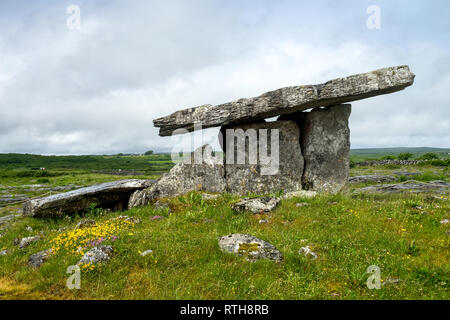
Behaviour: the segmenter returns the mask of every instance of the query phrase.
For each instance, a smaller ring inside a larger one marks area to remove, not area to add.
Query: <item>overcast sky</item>
[[[450,72],[450,1],[349,0],[345,1],[257,0],[176,0],[90,1],[0,0],[0,152],[56,154],[99,154],[143,152],[147,150],[170,150],[171,137],[159,137],[151,121],[180,109],[209,103],[216,104],[253,96],[285,86],[320,83],[334,78],[390,66],[408,64],[416,75],[415,85],[397,93],[354,102],[350,123],[352,148],[412,146],[450,147],[450,110],[449,106]],[[381,8],[381,29],[368,29],[366,23],[368,6],[373,4]],[[78,5],[81,11],[81,29],[68,29],[68,5]],[[218,130],[210,128],[209,133],[215,135]]]

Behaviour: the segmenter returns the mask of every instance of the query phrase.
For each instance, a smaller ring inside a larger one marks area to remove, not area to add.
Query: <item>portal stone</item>
[[[304,161],[299,142],[299,129],[296,123],[291,121],[267,122],[246,124],[221,128],[221,134],[224,140],[222,144],[226,146],[225,151],[226,155],[225,164],[226,190],[234,194],[245,195],[249,193],[265,194],[277,192],[281,190],[287,192],[301,190],[301,183]]]
[[[348,104],[344,105],[331,106],[323,109],[314,109],[310,112],[303,112],[287,115],[279,116],[280,120],[290,119],[296,121],[300,128],[300,143],[305,164],[302,181],[303,188],[307,190],[312,190],[322,192],[336,193],[346,188],[348,182],[349,170],[350,134],[348,123],[349,117],[351,113],[351,105]]]

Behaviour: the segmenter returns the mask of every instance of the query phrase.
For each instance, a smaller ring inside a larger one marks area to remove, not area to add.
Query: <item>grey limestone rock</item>
[[[304,161],[299,142],[300,131],[296,123],[292,121],[275,121],[249,124],[227,127],[222,127],[221,131],[225,146],[226,160],[225,168],[227,191],[234,194],[244,195],[250,192],[261,194],[276,192],[283,190],[287,192],[301,190],[302,186],[302,177]]]
[[[232,234],[219,238],[219,246],[222,251],[239,255],[244,256],[251,261],[255,261],[259,259],[269,259],[278,262],[282,261],[283,257],[280,251],[276,247],[269,243],[263,240],[253,236],[246,234]]]
[[[84,264],[96,264],[102,262],[106,262],[110,260],[110,256],[114,251],[112,246],[99,246],[93,248],[84,254],[83,256],[77,264],[79,265]]]
[[[253,213],[266,213],[271,211],[275,209],[278,204],[280,200],[276,198],[272,197],[262,197],[258,198],[246,198],[241,200],[237,202],[233,205],[233,210],[239,213],[249,211]]]
[[[337,105],[321,109],[314,109],[310,112],[301,112],[289,115],[281,116],[280,119],[291,119],[297,122],[300,128],[300,144],[305,162],[302,180],[303,189],[325,192],[336,193],[346,188],[348,181],[349,171],[350,133],[348,122],[351,111],[351,105]]]
[[[37,268],[39,267],[47,261],[50,257],[52,253],[52,249],[49,249],[42,251],[32,255],[29,257],[28,264],[30,267]]]
[[[126,209],[131,194],[137,190],[143,189],[149,187],[153,182],[153,180],[121,180],[83,188],[56,195],[37,199],[29,200],[24,204],[23,215],[36,217],[53,216],[57,216],[81,212],[87,210],[94,202],[99,208],[118,209]]]

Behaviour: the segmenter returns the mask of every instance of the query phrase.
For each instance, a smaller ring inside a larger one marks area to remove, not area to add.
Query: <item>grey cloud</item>
[[[252,96],[283,86],[318,82],[390,65],[409,64],[417,75],[416,84],[403,92],[354,103],[351,124],[353,147],[387,146],[425,146],[448,147],[450,129],[447,90],[450,84],[450,69],[449,46],[440,41],[443,22],[423,21],[411,27],[402,19],[386,21],[383,28],[375,33],[365,28],[365,6],[358,1],[343,7],[331,1],[328,9],[312,4],[306,5],[297,1],[259,2],[255,5],[234,1],[184,1],[173,1],[94,2],[79,1],[82,11],[82,31],[68,31],[65,25],[67,3],[60,2],[23,8],[10,0],[10,7],[2,3],[2,12],[13,10],[0,24],[0,152],[69,153],[95,153],[140,152],[150,149],[169,150],[170,138],[160,138],[152,124],[154,118],[168,114],[180,108],[208,103],[220,103],[246,96]],[[404,12],[401,17],[419,13],[416,6],[412,10],[384,2],[386,16],[391,17],[395,11]],[[414,38],[413,31],[420,27],[435,32],[436,36]],[[423,6],[425,13],[431,10],[428,4]]]

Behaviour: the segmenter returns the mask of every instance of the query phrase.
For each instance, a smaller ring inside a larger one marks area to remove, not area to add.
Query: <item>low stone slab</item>
[[[357,176],[349,177],[349,182],[352,183],[365,183],[372,182],[381,183],[394,182],[398,180],[399,179],[393,176],[379,175],[365,175],[363,176]]]
[[[71,214],[85,211],[94,203],[101,208],[119,210],[127,208],[130,195],[134,192],[148,187],[154,183],[154,180],[134,180],[132,179],[106,183],[79,189],[60,194],[38,199],[29,200],[24,204],[23,211],[24,216],[42,217],[47,216],[59,216],[65,214]]]
[[[362,193],[366,192],[371,193],[371,192],[380,193],[390,193],[411,192],[415,193],[426,192],[448,192],[450,189],[450,183],[443,181],[431,181],[428,183],[412,180],[410,180],[403,183],[393,184],[389,184],[370,186],[356,190],[354,191],[357,193]]]
[[[255,261],[259,259],[269,259],[278,262],[282,261],[283,257],[280,251],[276,247],[269,243],[263,240],[253,236],[246,234],[232,234],[219,238],[219,246],[222,251],[235,254],[246,257],[250,261]]]
[[[393,174],[403,177],[410,177],[417,176],[422,174],[422,172],[412,172],[398,171],[394,171]]]
[[[29,197],[25,195],[19,194],[15,194],[17,195],[5,195],[0,197],[0,204],[4,204],[17,203],[15,202],[19,203],[19,202],[27,200]]]
[[[377,70],[370,72],[332,80],[318,85],[306,85],[283,88],[265,93],[257,97],[240,99],[215,106],[209,105],[204,105],[194,108],[190,108],[176,112],[168,116],[153,120],[155,126],[160,128],[159,136],[167,136],[195,130],[195,124],[201,123],[203,129],[211,127],[251,122],[284,114],[302,111],[306,109],[340,104],[399,91],[413,84],[415,76],[410,70],[408,66],[397,66]],[[178,132],[173,131],[177,129],[185,129]]]

